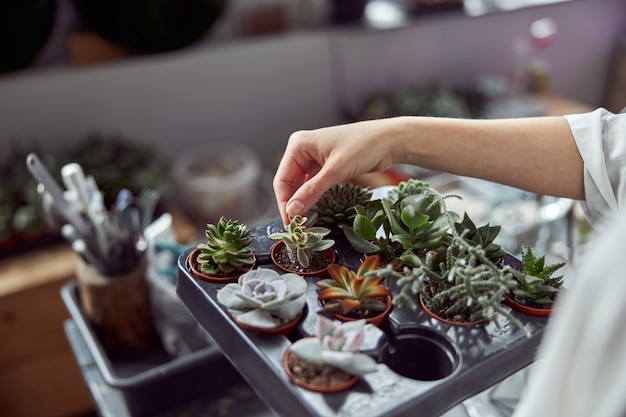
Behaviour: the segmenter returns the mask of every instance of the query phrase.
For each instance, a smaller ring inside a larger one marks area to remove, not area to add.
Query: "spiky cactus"
[[[214,276],[226,276],[244,272],[248,270],[254,265],[255,261],[254,252],[250,246],[253,240],[249,235],[250,231],[245,224],[241,224],[236,220],[228,220],[223,217],[221,217],[217,224],[207,224],[206,235],[207,239],[207,243],[200,243],[196,246],[200,251],[197,261],[203,273]]]
[[[371,198],[372,192],[366,188],[349,183],[343,183],[334,186],[325,192],[312,208],[313,212],[317,213],[318,217],[316,224],[322,226],[337,230],[347,225],[351,226],[357,211],[353,208],[357,205],[365,205]]]

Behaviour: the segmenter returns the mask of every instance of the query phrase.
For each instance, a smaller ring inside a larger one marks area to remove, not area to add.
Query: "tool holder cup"
[[[150,301],[149,285],[145,277],[147,264],[146,256],[131,270],[123,274],[112,276],[105,276],[93,266],[81,260],[77,265],[76,272],[80,304],[85,316],[94,328],[109,356],[121,359],[130,359],[135,358],[153,349],[158,340],[154,325]]]

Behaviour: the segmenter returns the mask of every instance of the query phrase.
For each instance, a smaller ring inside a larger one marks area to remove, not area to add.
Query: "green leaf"
[[[404,224],[408,226],[410,230],[414,230],[418,229],[427,224],[429,216],[420,212],[416,211],[414,207],[409,205],[402,210],[401,215],[401,219]]]
[[[355,218],[353,224],[355,234],[365,240],[371,241],[376,238],[376,229],[374,225],[369,218],[364,215],[358,214]]]

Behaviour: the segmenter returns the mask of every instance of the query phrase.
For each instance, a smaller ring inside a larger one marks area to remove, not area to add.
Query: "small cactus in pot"
[[[217,224],[207,224],[206,235],[207,241],[197,244],[196,249],[195,263],[198,271],[205,277],[235,277],[253,268],[256,260],[251,245],[253,239],[249,236],[250,231],[245,224],[241,224],[236,220],[231,220],[221,217]]]
[[[276,330],[281,333],[288,333],[296,323],[303,310],[306,301],[305,296],[307,284],[303,277],[293,273],[281,274],[271,269],[261,268],[247,272],[240,276],[237,283],[229,283],[217,291],[217,301],[225,306],[233,318],[240,326],[253,331]]]

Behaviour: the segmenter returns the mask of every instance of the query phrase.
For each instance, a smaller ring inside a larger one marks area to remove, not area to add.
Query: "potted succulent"
[[[364,332],[365,320],[346,322],[335,321],[319,315],[315,337],[303,338],[292,344],[285,352],[283,356],[283,366],[289,378],[296,384],[309,390],[326,393],[342,391],[351,387],[358,381],[360,375],[377,371],[377,362],[369,356],[358,351],[364,339]]]
[[[207,224],[206,235],[207,241],[198,244],[189,256],[189,267],[195,277],[211,282],[235,282],[240,275],[252,269],[256,261],[254,253],[251,247],[252,239],[249,235],[250,231],[245,224],[241,224],[236,220],[231,220],[221,217],[217,224]]]
[[[271,233],[268,237],[276,242],[271,249],[271,257],[275,266],[284,271],[298,273],[304,275],[325,275],[328,265],[334,263],[336,256],[332,247],[336,241],[323,238],[330,233],[330,229],[313,225],[317,220],[317,214],[313,213],[310,217],[305,217],[298,215],[292,217],[284,232]]]
[[[546,264],[545,255],[537,256],[533,253],[532,247],[523,244],[522,249],[522,271],[513,270],[513,277],[517,282],[518,285],[509,292],[505,294],[505,302],[515,310],[534,316],[543,317],[548,317],[553,311],[556,298],[563,289],[563,276],[553,276],[554,273],[566,264],[562,263]]]
[[[365,205],[370,201],[372,193],[369,189],[350,183],[342,183],[336,185],[325,192],[312,208],[313,212],[317,213],[318,218],[315,226],[327,227],[333,232],[343,234],[342,229],[346,226],[351,226],[356,215],[355,206],[360,205]]]
[[[383,277],[372,275],[365,275],[370,271],[375,270],[379,262],[378,256],[374,255],[365,259],[356,272],[350,270],[345,266],[334,264],[329,265],[328,272],[331,278],[320,280],[316,284],[321,290],[317,296],[326,312],[336,319],[343,321],[349,321],[361,319],[365,319],[367,323],[371,323],[379,326],[391,310],[392,302],[389,288],[381,283]]]
[[[217,301],[225,306],[233,319],[241,328],[260,333],[273,333],[289,334],[297,324],[303,312],[307,284],[303,277],[294,273],[280,274],[272,269],[260,268],[248,272],[240,276],[237,283],[229,283],[217,291]]]
[[[374,271],[372,273],[396,279],[400,290],[394,299],[399,303],[406,302],[415,309],[414,294],[418,294],[420,305],[426,313],[443,322],[455,325],[473,325],[486,321],[492,321],[499,327],[498,316],[503,316],[509,319],[512,323],[525,332],[524,326],[503,307],[504,295],[517,285],[513,277],[513,268],[508,265],[497,265],[487,258],[485,250],[479,245],[472,244],[462,236],[453,234],[447,247],[444,262],[436,264],[437,255],[434,251],[427,254],[424,261],[418,261],[419,265],[410,268],[406,266],[401,273],[390,268]]]
[[[418,180],[411,179],[405,182],[401,182],[396,189],[392,190],[386,198],[369,203],[366,207],[360,206],[354,207],[357,212],[352,228],[345,228],[345,235],[356,250],[366,253],[380,253],[383,262],[392,264],[398,270],[405,261],[405,257],[419,256],[423,258],[426,252],[443,246],[448,237],[448,231],[459,217],[456,213],[446,210],[445,199],[454,196],[444,196],[433,189],[426,183]]]

